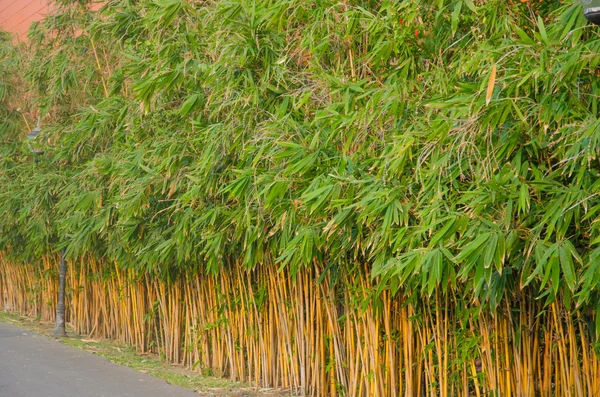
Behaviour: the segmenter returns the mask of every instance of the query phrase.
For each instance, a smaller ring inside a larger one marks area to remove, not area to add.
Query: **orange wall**
[[[44,15],[48,14],[52,7],[52,0],[0,0],[0,27],[1,29],[15,34],[15,39],[23,41],[26,37],[26,33],[31,23],[42,19]]]
[[[16,40],[21,41],[26,40],[26,34],[32,22],[41,20],[46,15],[53,9],[54,0],[0,0],[0,29],[14,34]],[[103,4],[103,1],[93,3],[89,8],[96,10],[100,9]]]

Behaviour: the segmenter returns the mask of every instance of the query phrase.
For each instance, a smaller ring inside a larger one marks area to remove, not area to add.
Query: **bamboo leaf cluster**
[[[587,25],[579,5],[570,1],[522,2],[447,0],[428,1],[390,0],[339,1],[273,0],[111,0],[98,12],[89,11],[84,3],[63,1],[61,11],[31,29],[25,83],[32,98],[30,105],[42,118],[46,151],[37,165],[13,143],[23,138],[25,125],[2,129],[0,245],[15,255],[43,254],[64,246],[71,258],[90,254],[169,279],[188,271],[222,272],[236,265],[249,269],[265,263],[296,273],[300,268],[317,266],[340,272],[369,271],[379,288],[430,297],[439,288],[495,307],[525,287],[549,303],[559,297],[572,307],[597,305],[600,280],[600,210],[598,93],[599,32]],[[10,106],[0,102],[3,121]]]

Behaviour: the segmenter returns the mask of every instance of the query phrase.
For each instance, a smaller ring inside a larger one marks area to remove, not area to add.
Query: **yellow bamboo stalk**
[[[470,320],[469,331],[482,340],[477,347],[481,363],[469,358],[466,363],[458,361],[458,343],[455,336],[462,326],[453,321],[458,304],[448,296],[437,293],[417,311],[413,305],[405,305],[400,298],[384,293],[377,307],[371,299],[372,282],[360,274],[346,276],[343,293],[338,292],[326,275],[320,285],[315,282],[321,275],[318,264],[300,271],[295,280],[272,265],[262,265],[250,272],[238,266],[235,271],[214,277],[201,274],[188,274],[168,284],[144,275],[138,276],[133,270],[123,271],[114,264],[87,257],[70,264],[68,320],[77,332],[125,341],[143,352],[150,350],[163,354],[169,362],[203,370],[253,383],[257,386],[288,387],[294,392],[317,396],[420,396],[423,391],[429,396],[487,395],[493,392],[503,396],[591,396],[600,394],[600,362],[589,339],[587,326],[578,313],[573,315],[558,301],[549,306],[547,313],[539,315],[540,303],[522,298],[516,309],[507,302],[502,311]],[[45,257],[37,267],[12,263],[0,252],[0,304],[18,313],[41,316],[45,321],[53,321],[54,311],[56,256]],[[264,306],[257,303],[258,290],[266,295]],[[109,268],[114,274],[106,279],[91,275],[104,274]],[[147,320],[153,312],[154,302],[158,302],[155,321]]]

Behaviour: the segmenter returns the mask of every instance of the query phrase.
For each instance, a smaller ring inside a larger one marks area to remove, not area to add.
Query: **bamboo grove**
[[[64,248],[69,260],[68,320],[78,333],[116,339],[197,370],[267,387],[289,388],[293,394],[321,396],[600,396],[600,240],[600,124],[598,113],[600,31],[587,24],[576,1],[434,0],[112,0],[94,12],[86,0],[60,0],[56,12],[31,28],[27,44],[11,45],[7,34],[0,39],[0,291],[4,308],[52,321],[59,251]],[[43,133],[33,142],[24,138],[39,120]]]

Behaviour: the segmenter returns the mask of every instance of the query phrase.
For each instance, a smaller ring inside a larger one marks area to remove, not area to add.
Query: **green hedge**
[[[1,107],[0,244],[4,250],[28,260],[65,246],[70,257],[89,253],[114,260],[122,266],[171,277],[188,270],[226,271],[229,266],[253,267],[262,262],[293,271],[318,264],[333,273],[369,268],[379,287],[427,295],[440,288],[495,306],[528,284],[549,302],[558,296],[577,305],[596,305],[600,280],[600,231],[596,213],[600,210],[598,91],[599,29],[586,25],[580,5],[570,1],[544,1],[541,5],[501,0],[374,1],[292,0],[112,0],[98,12],[86,11],[86,2],[61,1],[61,10],[30,30],[28,46],[13,52],[4,44],[2,54],[12,53],[11,67],[2,63],[1,87],[15,75],[24,76],[29,123],[42,118],[44,153],[36,164],[24,145],[14,146],[28,131],[8,101]]]

